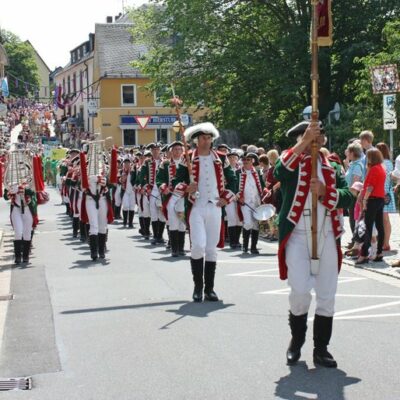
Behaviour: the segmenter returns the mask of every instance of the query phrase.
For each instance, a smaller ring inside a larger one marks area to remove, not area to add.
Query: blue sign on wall
[[[152,125],[172,125],[177,119],[178,118],[174,115],[157,115],[153,116],[150,116],[150,119],[147,125],[147,126]],[[130,125],[137,125],[137,121],[135,120],[135,116],[129,115],[127,116],[121,116],[121,125],[125,125],[123,124]],[[190,124],[192,119],[190,115],[189,118]],[[139,117],[143,117],[143,115],[138,115]]]

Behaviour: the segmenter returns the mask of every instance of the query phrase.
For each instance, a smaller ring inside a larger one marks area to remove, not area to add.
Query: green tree
[[[177,92],[188,105],[200,104],[210,109],[210,118],[224,128],[239,130],[244,141],[256,140],[260,137],[265,137],[267,142],[280,142],[284,144],[283,132],[300,118],[300,114],[305,105],[310,104],[310,59],[309,48],[310,6],[309,1],[299,0],[236,0],[167,0],[163,1],[155,0],[151,5],[130,11],[134,27],[132,31],[133,41],[147,44],[149,52],[134,64],[152,79],[151,89],[158,89],[173,82]],[[395,1],[375,1],[355,0],[350,3],[338,0],[333,2],[333,11],[335,19],[334,46],[320,50],[320,116],[324,119],[335,102],[354,104],[354,84],[357,74],[364,67],[354,60],[382,49],[381,32],[386,22],[394,19],[400,15],[400,4]]]
[[[9,79],[9,88],[11,96],[27,96],[32,95],[34,91],[34,87],[39,85],[38,68],[35,61],[32,47],[26,43],[21,41],[19,37],[9,31],[1,30],[0,33],[0,40],[6,50],[9,60],[9,65],[6,69],[6,74],[8,73],[12,75]],[[30,83],[33,86],[28,86],[28,91],[21,81]],[[21,80],[17,86],[14,77],[16,77]]]

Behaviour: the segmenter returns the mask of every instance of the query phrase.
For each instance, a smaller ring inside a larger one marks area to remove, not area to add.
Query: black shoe
[[[329,344],[332,332],[333,317],[327,317],[316,314],[314,320],[314,346],[313,359],[315,364],[329,368],[336,368],[337,364],[332,355],[328,352],[327,348]]]
[[[328,349],[320,349],[314,348],[313,353],[313,360],[314,364],[328,368],[337,368],[337,363],[333,357],[327,350]]]
[[[98,235],[90,235],[89,237],[89,241],[90,247],[91,257],[93,261],[97,260],[98,256]]]
[[[206,261],[205,260],[204,273],[204,284],[205,282],[204,290],[204,294],[205,300],[210,301],[219,301],[217,294],[214,291],[214,285],[216,266],[216,262]]]
[[[204,260],[203,258],[199,259],[192,259],[191,257],[191,268],[193,277],[194,285],[195,283],[193,295],[192,297],[194,302],[202,302],[203,298],[203,266]]]
[[[203,289],[201,288],[196,288],[195,286],[194,291],[192,297],[193,301],[196,302],[202,302],[203,300]]]
[[[128,211],[123,210],[122,212],[123,216],[123,227],[125,228],[127,226],[128,218]]]
[[[106,244],[106,234],[100,234],[99,232],[98,239],[98,254],[101,259],[103,259],[105,258]]]
[[[184,249],[185,243],[185,232],[178,231],[178,240],[179,238],[178,251],[180,256],[185,256],[186,254]]]
[[[178,257],[179,255],[179,232],[176,230],[172,231],[171,229],[169,232],[170,241],[171,247],[170,245],[171,251],[171,256],[174,257]]]
[[[25,263],[29,263],[29,255],[31,247],[31,242],[30,240],[28,241],[23,240],[22,243],[22,255],[23,259],[22,262]]]
[[[242,246],[243,252],[244,254],[248,252],[248,248],[250,236],[251,230],[247,230],[243,228],[243,248]]]
[[[129,228],[133,228],[133,224],[134,212],[135,211],[131,210],[128,213],[128,223]]]
[[[289,312],[289,324],[291,331],[292,337],[287,350],[286,355],[287,365],[295,365],[300,358],[301,354],[301,348],[305,341],[306,332],[307,328],[307,314],[296,316]]]
[[[252,229],[254,230],[251,230],[251,254],[259,254],[259,252],[257,249],[257,245],[259,236],[259,232],[260,231]]]
[[[21,240],[14,240],[14,250],[15,260],[15,264],[18,265],[22,262],[22,251],[23,241]]]
[[[230,226],[232,227],[228,227],[229,235],[229,245],[231,249],[235,249],[236,247],[236,227],[234,226]]]
[[[73,220],[73,238],[77,238],[78,237],[79,225],[79,217],[74,217]]]
[[[207,292],[205,290],[204,294],[204,298],[206,301],[215,302],[219,301],[219,299],[216,293],[212,290]]]

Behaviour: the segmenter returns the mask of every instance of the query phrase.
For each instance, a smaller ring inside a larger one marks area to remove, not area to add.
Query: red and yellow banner
[[[318,25],[318,46],[332,46],[332,33],[333,27],[332,23],[331,0],[319,0],[317,4],[318,20],[319,24]]]

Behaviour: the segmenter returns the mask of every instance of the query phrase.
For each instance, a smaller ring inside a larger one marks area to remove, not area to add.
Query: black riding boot
[[[243,228],[243,253],[247,253],[248,251],[249,240],[250,236],[251,230],[247,230]]]
[[[88,223],[85,224],[86,230],[86,239],[89,244],[90,229],[90,224]]]
[[[69,203],[65,203],[66,209],[66,215],[70,215],[70,204]]]
[[[144,224],[144,236],[146,240],[149,240],[150,238],[150,226],[151,218],[147,217],[145,218],[143,218]]]
[[[78,237],[79,225],[79,217],[74,217],[73,220],[73,238],[77,238]]]
[[[121,206],[115,206],[114,209],[115,209],[114,214],[114,219],[118,220],[121,219]]]
[[[171,256],[174,257],[178,257],[179,255],[179,231],[175,230],[171,230],[173,231],[169,231],[170,242],[171,246]]]
[[[15,264],[20,264],[22,260],[22,252],[23,240],[14,240],[14,250],[15,260]]]
[[[170,229],[169,231],[169,226],[167,226],[167,232],[168,240],[166,245],[166,249],[168,250],[172,248],[171,240]]]
[[[313,328],[314,344],[313,359],[315,364],[329,368],[336,368],[337,364],[332,355],[328,352],[327,347],[331,338],[332,330],[333,317],[327,317],[316,314],[314,320],[314,330]]]
[[[166,223],[164,222],[158,221],[158,230],[157,243],[162,244],[166,243],[165,242],[163,236],[164,231]]]
[[[122,212],[123,214],[123,226],[126,227],[128,219],[128,211],[123,210]]]
[[[196,260],[191,258],[191,266],[194,284],[194,290],[193,295],[192,297],[194,302],[202,302],[203,298],[203,266],[204,260],[203,258],[199,259]]]
[[[178,236],[179,242],[178,247],[179,255],[183,255],[182,256],[186,255],[185,250],[184,252],[185,240],[185,232],[178,231]]]
[[[144,219],[143,217],[139,217],[139,225],[140,227],[138,232],[143,236],[144,236]]]
[[[251,254],[259,254],[259,252],[257,249],[257,245],[259,236],[259,232],[260,231],[252,229],[254,230],[251,230]]]
[[[81,221],[79,223],[80,239],[80,241],[83,242],[86,240],[86,224]]]
[[[153,234],[153,240],[151,242],[152,245],[156,245],[158,241],[159,227],[159,221],[153,221],[155,222],[151,222]]]
[[[90,235],[89,238],[90,249],[91,253],[91,257],[93,261],[97,260],[98,256],[98,235]]]
[[[107,235],[105,234],[100,234],[99,232],[98,239],[98,251],[99,257],[103,259],[105,258],[106,244]]]
[[[22,243],[22,249],[23,263],[28,263],[29,261],[29,256],[31,245],[31,240],[27,241],[23,240]]]
[[[228,227],[229,235],[229,242],[231,250],[236,248],[236,227],[232,226],[234,227]]]
[[[135,211],[131,210],[128,213],[128,218],[129,228],[133,228],[133,224],[134,212]]]
[[[287,364],[290,365],[296,364],[301,355],[301,348],[305,341],[307,326],[307,314],[296,316],[289,312],[289,324],[291,331],[292,337],[286,354],[287,360]]]
[[[241,248],[240,237],[241,236],[242,228],[241,226],[237,226],[235,227],[236,229],[236,248]]]
[[[216,267],[216,262],[206,261],[205,260],[204,277],[205,283],[204,290],[204,294],[205,300],[214,302],[219,300],[217,295],[214,291],[214,282]]]

